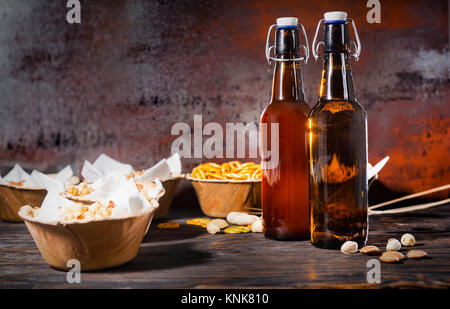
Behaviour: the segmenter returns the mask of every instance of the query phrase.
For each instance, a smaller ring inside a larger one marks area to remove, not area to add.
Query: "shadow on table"
[[[212,257],[211,253],[194,249],[192,247],[192,243],[183,243],[181,244],[155,246],[141,246],[138,256],[131,262],[119,267],[110,270],[111,273],[130,272],[136,272],[156,270],[180,268],[181,267],[203,264],[207,262]]]
[[[144,238],[142,242],[143,244],[148,243],[155,243],[160,242],[175,241],[187,239],[195,238],[200,235],[204,235],[206,233],[205,229],[198,226],[190,226],[183,224],[177,229],[160,229],[156,228],[156,224],[152,224],[147,234]]]
[[[205,217],[201,210],[196,196],[195,191],[189,181],[184,180],[180,185],[172,202],[168,215],[160,220],[155,220],[151,225],[147,235],[143,238],[143,243],[148,243],[172,241],[194,238],[198,236],[207,233],[205,229],[198,226],[194,226],[185,224],[185,220],[192,218]],[[158,229],[157,224],[161,222],[167,222],[169,221],[176,221],[182,224],[180,228],[172,230],[168,229]]]
[[[172,201],[168,215],[160,221],[174,220],[178,219],[190,217],[201,217],[205,216],[202,212],[194,188],[188,180],[182,180],[178,188]]]

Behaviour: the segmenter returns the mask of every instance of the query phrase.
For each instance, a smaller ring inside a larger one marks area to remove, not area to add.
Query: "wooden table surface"
[[[66,273],[51,268],[43,260],[24,224],[13,224],[0,221],[0,288],[184,288],[269,288],[273,287],[290,288],[333,288],[424,287],[450,287],[450,207],[444,206],[408,214],[398,215],[370,216],[369,243],[384,248],[386,240],[391,237],[400,238],[403,233],[408,232],[413,234],[418,242],[416,248],[429,252],[429,258],[418,260],[409,260],[396,264],[381,263],[381,284],[369,284],[366,280],[368,268],[366,264],[368,260],[374,258],[358,254],[353,256],[343,255],[339,251],[318,249],[311,246],[309,241],[277,241],[265,239],[262,233],[234,234],[208,234],[205,229],[185,224],[186,220],[199,215],[197,211],[173,209],[170,219],[181,223],[181,228],[177,230],[158,230],[154,222],[143,242],[136,260],[117,268],[100,272],[82,273],[81,284],[67,284]]]

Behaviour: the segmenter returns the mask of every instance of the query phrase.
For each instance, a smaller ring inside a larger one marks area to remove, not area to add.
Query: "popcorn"
[[[135,171],[130,165],[121,163],[103,154],[97,158],[93,165],[86,161],[82,169],[82,176],[86,180],[76,185],[71,184],[68,180],[73,175],[70,165],[54,176],[49,176],[34,170],[31,176],[16,166],[15,174],[28,175],[27,179],[31,179],[49,191],[40,208],[33,211],[33,216],[39,221],[47,223],[58,222],[85,222],[93,220],[100,220],[110,218],[122,218],[132,216],[137,216],[148,210],[151,210],[159,206],[157,201],[164,193],[164,188],[159,179],[154,177],[158,175],[168,178],[181,173],[181,162],[178,153],[167,160],[163,160],[153,167],[145,171]],[[20,177],[10,179],[5,177],[6,180],[20,179]]]
[[[62,208],[60,213],[60,217],[65,221],[74,221],[76,220],[83,221],[103,219],[111,217],[113,208],[115,207],[115,204],[111,201],[106,206],[96,201],[93,205],[88,205],[80,203],[74,203],[73,207]]]
[[[49,191],[40,209],[35,209],[35,218],[43,222],[69,222],[78,221],[85,222],[93,220],[100,220],[110,218],[120,218],[139,215],[145,211],[159,206],[157,201],[164,192],[163,186],[160,181],[156,179],[155,182],[147,181],[142,181],[137,183],[132,179],[127,179],[119,170],[97,180],[91,184],[83,182],[75,186],[68,186],[61,192]]]

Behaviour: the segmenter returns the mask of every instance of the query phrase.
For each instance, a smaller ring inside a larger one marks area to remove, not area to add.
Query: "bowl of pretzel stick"
[[[202,210],[205,215],[218,218],[225,218],[228,213],[235,211],[253,213],[261,213],[261,178],[262,174],[261,165],[251,162],[242,163],[238,161],[230,161],[222,164],[212,163],[203,163],[195,167],[187,177],[191,182],[195,190]]]

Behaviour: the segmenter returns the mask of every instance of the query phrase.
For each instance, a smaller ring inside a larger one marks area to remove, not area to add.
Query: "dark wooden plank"
[[[318,249],[311,246],[308,241],[297,241],[283,242],[265,239],[262,234],[245,234],[233,235],[225,234],[211,235],[201,228],[184,224],[189,215],[189,211],[180,212],[175,209],[172,215],[175,221],[183,223],[179,230],[158,230],[154,223],[142,244],[140,252],[134,261],[117,268],[100,272],[82,273],[82,284],[67,284],[66,273],[50,268],[41,257],[24,224],[15,224],[0,222],[0,288],[103,288],[181,288],[266,287],[321,288],[436,287],[450,287],[450,209],[448,205],[411,214],[376,216],[370,218],[369,243],[383,248],[388,237],[400,238],[403,233],[409,232],[416,236],[417,242],[416,248],[427,251],[431,257],[421,260],[407,260],[399,264],[381,264],[381,284],[367,284],[366,277],[368,269],[366,263],[371,257],[360,255],[351,256],[343,255],[339,251]]]

